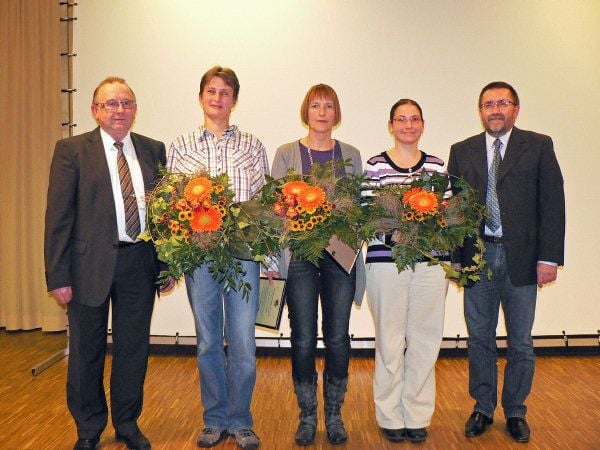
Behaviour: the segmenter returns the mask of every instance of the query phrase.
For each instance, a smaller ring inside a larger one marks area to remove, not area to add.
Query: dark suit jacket
[[[509,275],[514,286],[533,284],[537,282],[536,261],[547,261],[562,265],[564,261],[565,207],[562,175],[554,152],[551,138],[545,135],[513,128],[506,150],[504,158],[500,164],[497,182],[497,191],[501,214],[502,228]],[[485,133],[481,133],[452,146],[449,158],[448,171],[451,175],[463,177],[476,191],[478,200],[485,205],[488,175]],[[454,261],[467,265],[471,264],[475,249],[471,238],[453,257]],[[479,231],[483,234],[484,223]]]
[[[45,262],[48,291],[71,285],[73,289],[73,301],[91,306],[97,306],[106,301],[112,283],[118,250],[118,234],[115,207],[109,170],[99,128],[90,132],[58,141],[56,145],[50,172],[45,230]],[[159,179],[158,164],[166,165],[166,151],[163,143],[135,133],[130,133],[142,172],[146,191],[151,190]],[[156,265],[156,261],[146,261],[143,263]]]

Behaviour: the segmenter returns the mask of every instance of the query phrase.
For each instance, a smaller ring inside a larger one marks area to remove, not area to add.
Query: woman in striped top
[[[428,266],[426,262],[417,263],[414,270],[408,269],[398,272],[391,253],[392,235],[374,237],[369,244],[366,262],[368,302],[374,318],[376,338],[376,357],[374,383],[374,398],[376,406],[376,419],[385,437],[392,441],[410,440],[414,442],[425,441],[435,403],[435,365],[443,335],[445,299],[448,284],[441,266]],[[366,179],[363,195],[367,197],[372,195],[372,189],[391,184],[410,184],[413,177],[418,177],[424,171],[443,172],[444,161],[418,149],[418,143],[425,127],[421,107],[413,100],[401,99],[391,107],[388,129],[394,138],[394,147],[369,159],[365,172]]]

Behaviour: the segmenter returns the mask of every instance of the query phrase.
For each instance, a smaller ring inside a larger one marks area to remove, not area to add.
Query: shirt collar
[[[507,148],[507,144],[509,140],[510,136],[512,132],[512,128],[504,134],[499,137],[499,138],[502,143],[502,148],[503,150]],[[496,137],[492,136],[487,132],[485,133],[486,139],[486,147],[487,149],[491,149],[493,148],[493,144],[496,139]]]
[[[230,125],[227,129],[223,131],[223,136],[227,137],[231,137],[237,133],[238,129],[237,125],[233,124],[235,125]],[[214,134],[203,125],[201,125],[199,129],[200,133],[201,134],[205,136],[207,135],[214,136]]]
[[[105,150],[109,150],[112,149],[116,151],[116,147],[114,147],[115,139],[110,136],[107,132],[100,128],[101,137]],[[125,148],[132,148],[133,145],[130,132],[128,132],[121,142],[123,142]]]

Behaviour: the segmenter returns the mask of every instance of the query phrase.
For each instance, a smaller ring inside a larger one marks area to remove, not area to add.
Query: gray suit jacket
[[[555,155],[551,138],[534,132],[521,130],[515,127],[512,131],[503,160],[500,165],[497,183],[497,190],[500,207],[504,242],[510,279],[516,287],[537,283],[536,261],[547,261],[562,265],[564,261],[565,206],[562,174]],[[476,190],[478,199],[481,203],[485,204],[488,175],[485,132],[453,145],[450,152],[448,168],[449,174],[462,177]],[[475,249],[471,238],[453,257],[454,261],[467,265],[471,264]],[[483,222],[479,233],[483,234]]]
[[[117,223],[109,169],[107,164],[99,128],[90,132],[58,141],[55,148],[50,173],[45,229],[45,261],[47,286],[49,291],[71,285],[73,289],[73,301],[91,306],[97,306],[106,301],[112,283],[118,250],[118,240]],[[151,190],[159,178],[158,163],[166,164],[166,151],[163,143],[132,132],[131,138],[137,154],[143,176],[146,191]],[[155,266],[151,270],[158,271],[157,260],[141,262]]]

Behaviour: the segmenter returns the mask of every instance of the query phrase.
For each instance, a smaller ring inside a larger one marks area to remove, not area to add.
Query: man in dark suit
[[[91,109],[99,127],[89,133],[57,141],[50,171],[45,231],[45,263],[48,289],[59,303],[67,305],[70,335],[67,386],[67,404],[77,426],[78,439],[74,449],[94,449],[107,422],[108,412],[103,383],[103,375],[106,347],[109,299],[112,304],[112,327],[113,349],[111,380],[111,413],[117,439],[125,442],[130,449],[150,449],[150,443],[136,425],[142,408],[143,387],[147,366],[150,324],[156,290],[158,266],[155,252],[151,242],[140,241],[137,236],[145,227],[145,193],[153,187],[159,177],[158,165],[167,163],[164,143],[130,132],[137,110],[135,94],[122,78],[110,77],[101,82],[94,92]]]
[[[493,82],[482,88],[479,99],[480,118],[485,132],[453,145],[450,152],[448,170],[451,175],[464,178],[477,192],[479,201],[486,203],[490,215],[481,226],[480,234],[486,244],[485,259],[493,274],[490,280],[486,276],[466,288],[464,295],[464,312],[468,331],[469,377],[469,392],[476,402],[472,413],[465,426],[465,434],[469,437],[481,435],[492,422],[497,400],[497,369],[496,330],[500,304],[503,309],[507,334],[507,361],[505,369],[502,402],[508,432],[516,442],[528,442],[531,432],[525,418],[527,409],[524,403],[531,389],[535,362],[531,333],[535,314],[537,288],[556,280],[558,266],[563,264],[564,250],[565,210],[563,180],[550,137],[514,127],[520,108],[518,95],[513,87],[503,82]],[[471,239],[453,257],[456,268],[472,263],[475,248]]]

